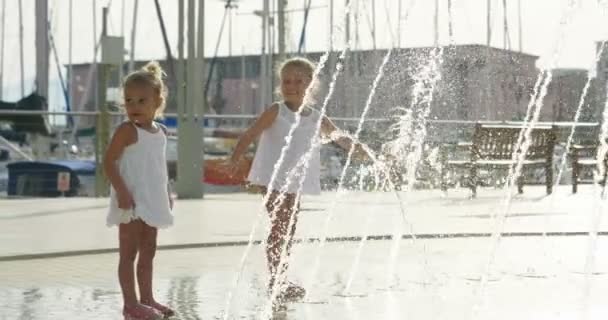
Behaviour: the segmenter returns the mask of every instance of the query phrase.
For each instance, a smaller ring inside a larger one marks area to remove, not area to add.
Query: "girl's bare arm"
[[[235,148],[231,157],[231,162],[238,162],[241,158],[251,143],[260,136],[263,131],[272,125],[275,120],[278,113],[279,104],[273,104],[271,107],[264,111],[260,117],[256,120],[254,124],[245,131],[241,136]]]
[[[356,142],[350,137],[346,135],[335,135],[341,131],[329,118],[325,116],[322,121],[321,126],[321,134],[329,138],[339,146],[345,150],[349,151],[351,148],[355,147],[354,154],[356,156],[365,155],[371,158],[367,151],[363,148],[361,144]]]
[[[104,172],[117,193],[121,193],[128,192],[127,188],[119,172],[117,162],[126,147],[136,142],[137,134],[135,129],[131,123],[122,123],[117,129],[113,136],[104,156],[103,163]]]

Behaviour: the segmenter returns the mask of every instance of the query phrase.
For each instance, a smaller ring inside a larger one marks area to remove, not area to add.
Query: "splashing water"
[[[510,209],[513,188],[517,180],[521,173],[526,154],[530,146],[531,134],[540,116],[540,112],[543,106],[544,98],[547,93],[549,84],[552,79],[552,69],[556,64],[563,45],[565,30],[575,10],[575,6],[576,2],[571,0],[568,4],[566,11],[562,18],[556,48],[553,52],[549,67],[541,69],[538,77],[537,84],[542,77],[542,84],[538,93],[534,93],[528,107],[526,114],[531,114],[530,122],[524,120],[524,126],[520,132],[520,138],[514,149],[519,151],[513,153],[513,158],[515,165],[511,166],[508,177],[503,189],[506,194],[502,203],[502,207],[495,218],[495,225],[492,233],[490,253],[489,257],[482,274],[475,304],[472,309],[472,317],[476,319],[483,304],[485,290],[504,226],[507,214]]]
[[[414,77],[415,82],[412,93],[412,101],[409,109],[397,109],[403,111],[393,128],[397,133],[397,138],[387,143],[386,148],[395,159],[405,159],[406,176],[405,199],[398,198],[401,206],[406,207],[408,193],[412,190],[415,182],[418,164],[422,158],[424,143],[427,133],[427,121],[430,114],[436,85],[441,78],[441,73],[440,69],[443,62],[444,47],[436,47],[431,51],[429,61]],[[393,243],[389,254],[387,276],[387,286],[391,287],[392,279],[400,245],[404,220],[401,225],[397,226],[393,234]],[[411,230],[411,239],[415,241],[415,233]]]
[[[595,73],[597,64],[600,60],[606,47],[607,41],[602,42],[602,43],[591,68],[589,70],[586,82],[579,100],[573,121],[574,122],[568,137],[564,151],[560,160],[560,164],[558,174],[554,184],[556,187],[559,183],[566,166],[567,156],[571,147],[572,142],[579,119],[593,78],[591,74]]]
[[[604,184],[595,199],[599,202],[592,221],[591,230],[589,234],[589,242],[587,255],[585,263],[585,281],[583,293],[584,304],[583,305],[583,319],[588,318],[590,293],[591,287],[591,276],[595,267],[595,256],[597,245],[597,238],[601,221],[606,202],[605,196],[606,180]],[[599,144],[596,156],[597,166],[596,181],[600,179],[604,179],[606,176],[605,160],[608,153],[608,82],[605,83],[605,103],[602,115],[602,123],[600,132],[598,136]],[[603,50],[608,44],[604,41],[598,55],[600,60]],[[608,2],[602,4],[605,10],[608,10]]]

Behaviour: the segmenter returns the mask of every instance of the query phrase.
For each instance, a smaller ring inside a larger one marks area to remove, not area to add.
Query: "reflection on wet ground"
[[[590,319],[602,319],[608,310],[603,298],[608,287],[607,239],[599,238],[594,274],[588,278],[584,275],[588,237],[529,237],[503,238],[482,300],[476,294],[488,255],[489,241],[485,238],[402,240],[394,277],[386,277],[391,241],[368,241],[362,250],[360,263],[349,291],[345,291],[359,242],[328,243],[321,253],[321,266],[311,283],[311,265],[319,251],[316,243],[302,243],[295,248],[290,271],[290,279],[308,286],[309,295],[304,302],[289,304],[287,312],[275,315],[279,319],[468,319],[473,306],[483,301],[481,319],[578,319],[584,310]],[[115,276],[117,256],[113,253],[72,257],[0,262],[0,320],[79,319],[120,319],[121,297]],[[266,276],[262,247],[254,246],[239,288],[231,288],[243,247],[227,247],[160,251],[157,256],[155,274],[155,291],[158,299],[174,307],[178,312],[176,319],[222,319],[227,294],[234,289],[235,299],[229,314],[231,319],[257,319],[266,301],[265,288]]]

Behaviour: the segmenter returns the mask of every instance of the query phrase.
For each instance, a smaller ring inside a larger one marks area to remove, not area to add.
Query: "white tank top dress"
[[[296,121],[296,113],[290,110],[284,103],[280,102],[277,116],[273,124],[262,133],[248,177],[250,184],[263,186],[269,189],[278,191],[285,190],[289,193],[318,195],[321,191],[320,182],[320,143],[319,135],[315,135],[316,127],[321,114],[313,108],[308,115],[300,117],[300,122],[293,134],[292,139],[284,155],[284,159],[279,168],[273,184],[270,184],[272,174],[281,154],[283,147],[287,144],[286,139],[291,127]],[[313,145],[308,163],[304,165],[304,157]]]
[[[132,210],[123,210],[119,208],[115,188],[111,188],[109,211],[107,217],[107,226],[113,226],[122,223],[127,223],[135,219],[140,219],[150,226],[158,228],[168,227],[173,224],[173,218],[169,204],[167,167],[166,162],[166,150],[167,138],[163,129],[157,123],[158,131],[153,133],[140,128],[133,124],[137,132],[137,142],[126,147],[118,162],[119,172],[134,200],[136,207]]]

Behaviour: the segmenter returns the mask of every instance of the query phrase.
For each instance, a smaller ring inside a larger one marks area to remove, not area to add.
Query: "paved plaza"
[[[608,230],[603,207],[592,186],[586,185],[574,196],[567,187],[559,187],[554,196],[546,196],[542,187],[526,187],[524,195],[515,195],[509,208],[504,206],[505,191],[498,189],[481,189],[477,199],[469,199],[466,190],[451,190],[447,196],[433,190],[422,190],[409,193],[350,192],[338,197],[334,192],[304,199],[296,237],[302,240],[294,248],[289,275],[291,279],[306,286],[309,293],[304,301],[290,304],[286,313],[274,315],[279,319],[604,319],[608,311],[604,298],[608,285]],[[121,298],[116,276],[117,230],[105,227],[106,199],[0,199],[0,319],[120,319]],[[259,226],[252,236],[255,241],[264,239],[268,222],[257,194],[232,193],[208,195],[204,200],[181,200],[176,202],[174,226],[159,233],[159,246],[155,268],[155,291],[159,299],[174,306],[178,312],[176,319],[224,319],[228,295],[232,295],[228,319],[258,319],[267,301],[265,290],[266,273],[263,247],[257,243],[251,246],[238,286],[235,281],[252,227],[259,220]],[[490,235],[502,228],[502,237],[495,239]],[[597,239],[589,235],[591,231],[600,231]],[[329,241],[322,245],[318,240],[325,236]]]

